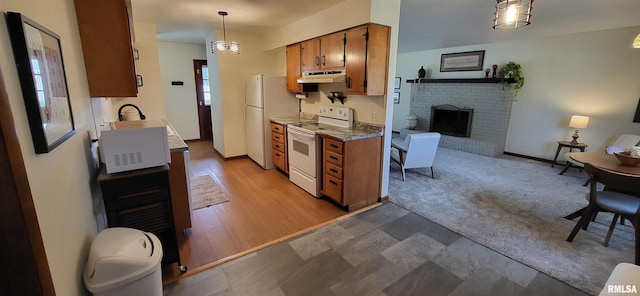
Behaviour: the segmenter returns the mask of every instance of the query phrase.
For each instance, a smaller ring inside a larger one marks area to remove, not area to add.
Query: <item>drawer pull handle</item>
[[[337,149],[338,147],[338,146],[334,144],[330,144],[330,147]]]
[[[328,169],[332,172],[337,173],[337,170],[336,170],[332,168]]]
[[[275,136],[276,139],[280,139],[280,137],[279,136]]]
[[[329,180],[330,183],[336,186],[338,185],[337,182],[333,181],[334,180]]]
[[[275,145],[276,148],[280,148],[280,146],[279,145]]]
[[[329,156],[330,158],[337,161],[339,159],[337,157],[333,156]]]
[[[276,156],[280,157],[281,155],[278,153],[276,153]]]

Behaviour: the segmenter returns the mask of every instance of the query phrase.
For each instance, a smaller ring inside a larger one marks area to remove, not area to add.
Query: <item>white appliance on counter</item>
[[[145,127],[143,121],[136,122],[132,121],[126,122],[110,123],[107,129],[101,130],[101,135],[99,139],[100,160],[105,164],[107,174],[145,168],[165,165],[171,162],[171,158],[168,140],[168,134],[166,126],[156,127]]]
[[[286,86],[286,77],[282,76],[268,76],[262,74],[249,76],[245,82],[245,119],[247,134],[247,144],[248,156],[264,169],[273,169],[271,129],[270,118],[275,117],[291,117],[299,115],[299,102],[294,95],[288,92]]]
[[[353,109],[346,107],[324,105],[320,107],[320,112],[317,123],[307,123],[291,125],[287,126],[288,149],[289,165],[289,180],[315,197],[320,197],[320,183],[317,178],[321,175],[319,161],[321,149],[316,132],[325,129],[350,128],[353,123]]]

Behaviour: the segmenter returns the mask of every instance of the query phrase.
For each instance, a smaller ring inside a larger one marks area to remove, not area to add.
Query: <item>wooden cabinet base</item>
[[[326,196],[346,207],[350,211],[356,210],[378,202],[380,194],[381,144],[381,137],[377,137],[351,141],[343,142],[327,137],[322,137],[323,146],[322,161],[323,166],[321,177],[323,178],[321,192]]]
[[[169,170],[169,178],[171,197],[173,208],[173,215],[174,217],[176,234],[180,236],[184,236],[184,230],[192,227],[191,218],[189,192],[190,188],[188,188],[186,170],[185,157],[184,152],[173,152],[171,155],[171,162]]]

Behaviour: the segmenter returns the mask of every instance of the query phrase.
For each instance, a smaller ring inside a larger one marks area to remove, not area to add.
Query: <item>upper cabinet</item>
[[[390,32],[391,27],[370,23],[287,46],[287,87],[290,92],[307,91],[304,89],[312,84],[299,85],[296,81],[304,71],[310,70],[335,69],[346,69],[346,93],[356,95],[379,96],[386,95]]]
[[[346,35],[346,93],[351,94],[373,96],[386,95],[389,48],[389,41],[390,27],[376,24],[367,24],[362,26],[357,27],[347,30]]]
[[[87,78],[91,97],[137,97],[137,83],[132,42],[132,25],[130,0],[74,0]]]
[[[344,67],[345,57],[345,33],[343,32],[336,33],[313,39],[301,42],[301,71],[312,70],[342,68]]]
[[[286,48],[286,60],[287,82],[287,90],[290,92],[301,92],[301,86],[297,83],[297,79],[301,77],[301,46],[300,42],[295,44],[289,45]]]

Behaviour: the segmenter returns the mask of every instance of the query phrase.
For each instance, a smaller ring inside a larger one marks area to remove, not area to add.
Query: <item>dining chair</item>
[[[635,241],[635,264],[640,264],[640,198],[623,192],[640,192],[640,177],[622,174],[611,171],[598,168],[588,163],[584,163],[584,169],[590,178],[589,203],[579,220],[567,239],[568,242],[572,242],[580,228],[586,230],[592,216],[599,211],[610,212],[615,214],[604,242],[608,243],[618,218],[622,217],[629,220],[634,227]],[[598,182],[609,188],[615,188],[615,191],[611,190],[598,190]]]
[[[408,134],[403,142],[399,137],[394,141],[392,138],[392,147],[397,149],[391,151],[391,159],[401,165],[402,172],[402,179],[405,180],[405,169],[429,167],[431,170],[431,177],[434,178],[433,165],[441,134],[436,132],[429,132],[427,133],[418,133]]]

